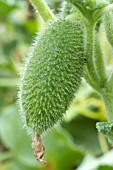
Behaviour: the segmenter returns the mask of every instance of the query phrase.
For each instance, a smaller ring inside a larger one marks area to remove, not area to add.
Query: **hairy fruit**
[[[34,134],[39,135],[48,129],[54,126],[62,117],[68,108],[78,89],[80,85],[83,74],[84,62],[84,30],[80,22],[76,21],[72,21],[59,19],[60,20],[49,22],[46,27],[46,28],[38,37],[34,45],[32,52],[29,54],[24,67],[24,70],[21,77],[20,86],[19,100],[22,114],[25,120],[26,125],[29,130]]]

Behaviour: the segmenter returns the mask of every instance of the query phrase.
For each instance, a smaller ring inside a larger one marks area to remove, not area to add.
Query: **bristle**
[[[84,32],[79,21],[71,21],[59,19],[59,20],[52,22],[48,23],[46,29],[40,34],[38,39],[33,46],[32,52],[28,55],[21,78],[20,82],[20,86],[19,99],[22,114],[25,120],[26,126],[35,134],[39,135],[46,131],[59,121],[68,108],[78,89],[80,85],[83,74],[84,62]]]

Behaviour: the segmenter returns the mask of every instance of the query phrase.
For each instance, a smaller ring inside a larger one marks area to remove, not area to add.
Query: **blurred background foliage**
[[[104,137],[98,133],[95,127],[95,123],[98,121],[105,121],[106,119],[104,108],[102,103],[97,95],[86,83],[84,79],[80,89],[77,95],[77,97],[72,103],[66,115],[60,125],[58,125],[52,130],[53,131],[43,135],[43,139],[45,147],[45,158],[49,163],[48,167],[45,167],[36,161],[33,154],[31,143],[31,138],[26,132],[24,128],[19,114],[19,110],[17,105],[17,101],[18,83],[19,74],[24,56],[28,53],[30,45],[35,37],[37,32],[41,30],[42,26],[40,23],[41,19],[39,15],[35,13],[31,5],[28,0],[0,0],[0,170],[76,170],[113,170],[113,152],[112,148]],[[55,14],[58,15],[61,11],[63,0],[46,0],[48,4]]]

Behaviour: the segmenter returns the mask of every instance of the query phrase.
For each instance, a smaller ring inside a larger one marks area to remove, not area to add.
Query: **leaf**
[[[100,133],[101,133],[107,137],[109,142],[113,145],[113,122],[98,122],[96,125],[96,127]]]
[[[1,153],[0,154],[0,162],[4,161],[5,159],[5,161],[13,158],[13,154],[9,152],[3,152]]]
[[[96,158],[89,156],[85,157],[85,158],[81,164],[76,170],[112,170],[113,168],[113,158],[112,160],[113,156],[113,150],[112,150],[107,153],[98,158]]]
[[[97,170],[113,170],[113,166],[103,165],[100,166],[100,168],[99,166]]]
[[[31,145],[31,137],[27,135],[25,129],[23,127],[22,121],[21,121],[17,106],[16,105],[12,105],[8,107],[1,113],[0,118],[0,137],[5,146],[10,149],[13,153],[14,157],[15,155],[15,160],[17,160],[22,163],[20,164],[26,165],[33,168],[33,167],[36,168],[38,164],[37,165],[37,161],[35,161],[35,159],[33,155],[33,151]]]
[[[79,115],[77,116],[69,122],[64,122],[62,125],[63,129],[64,128],[71,134],[76,145],[82,149],[82,150],[93,154],[96,155],[101,153],[101,151],[98,140],[97,131],[95,126],[96,122],[96,121],[86,118],[82,116]]]
[[[11,162],[5,169],[2,170],[32,170],[30,169],[34,170],[37,170],[37,168],[29,167],[29,165],[27,166],[24,165],[20,162],[16,160],[16,161]]]
[[[0,118],[0,136],[2,140],[3,143],[12,151],[14,156],[13,157],[12,163],[10,165],[8,170],[19,170],[19,168],[23,170],[30,170],[30,169],[34,170],[38,168],[41,170],[41,166],[40,165],[35,159],[33,155],[33,151],[31,145],[31,137],[26,135],[26,131],[23,128],[17,106],[13,105],[12,105],[8,107],[1,113]],[[49,162],[50,166],[50,170],[62,170],[63,168],[66,170],[72,169],[76,164],[77,166],[79,161],[80,162],[83,157],[84,156],[82,152],[77,149],[72,141],[71,137],[70,137],[69,133],[61,128],[57,127],[57,129],[53,131],[55,132],[53,133],[49,133],[44,136],[43,135],[43,139],[45,147],[45,159]],[[60,151],[60,156],[59,154]]]
[[[6,19],[9,13],[15,8],[17,7],[14,5],[11,6],[5,3],[6,2],[1,2],[0,0],[0,19]]]
[[[3,142],[6,146],[7,147],[13,149],[17,149],[17,147],[19,144],[21,140],[20,136],[24,135],[23,134],[23,131],[21,130],[22,124],[20,124],[20,115],[18,114],[18,110],[16,106],[14,105],[12,105],[4,109],[2,113],[1,112],[0,121],[0,136]]]
[[[53,130],[54,131],[45,135],[47,136],[43,136],[43,138],[45,149],[45,159],[49,162],[50,166],[50,169],[48,170],[64,170],[62,169],[68,170],[73,169],[73,167],[78,165],[78,164],[82,159],[84,155],[74,144],[71,137],[67,131],[66,131],[60,127],[57,126],[57,128]]]

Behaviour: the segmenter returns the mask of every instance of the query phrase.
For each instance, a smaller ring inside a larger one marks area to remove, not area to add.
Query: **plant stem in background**
[[[34,5],[34,6],[40,14],[45,21],[47,21],[51,19],[54,19],[55,18],[54,15],[47,5],[43,0],[31,0]]]
[[[18,83],[18,79],[16,78],[0,78],[0,87],[10,87],[15,86],[16,87]]]

